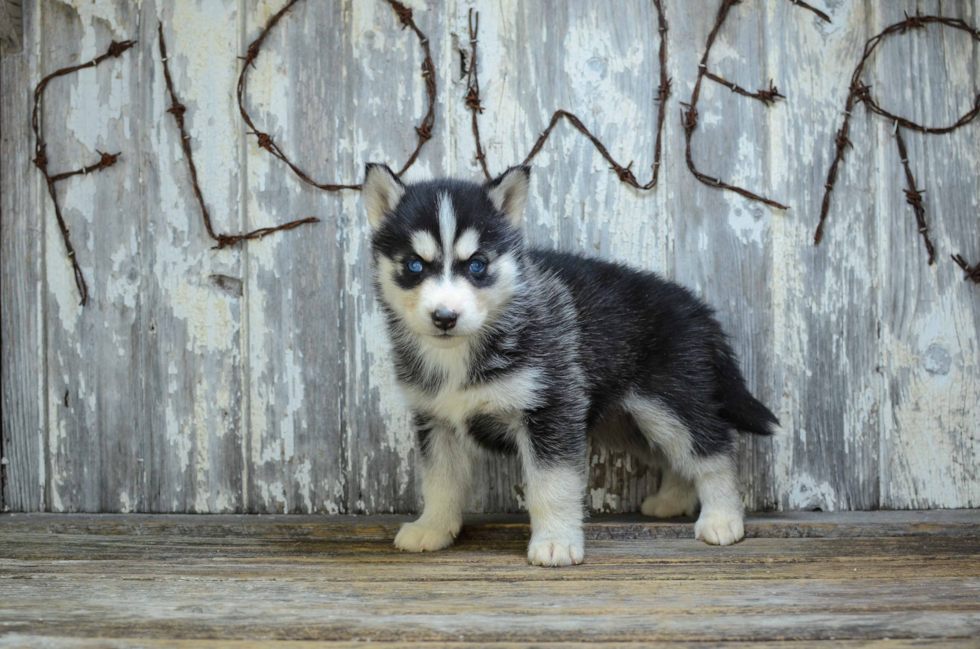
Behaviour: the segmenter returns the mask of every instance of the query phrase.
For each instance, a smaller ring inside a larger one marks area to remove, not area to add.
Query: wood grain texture
[[[401,524],[412,518],[404,515],[262,515],[58,514],[35,513],[25,514],[13,513],[0,519],[0,534],[64,535],[71,534],[119,537],[126,535],[215,539],[288,538],[294,540],[333,541],[392,541]],[[751,538],[864,538],[926,536],[968,537],[980,533],[980,512],[976,510],[920,510],[915,511],[841,512],[792,512],[751,514],[746,521],[746,537]],[[598,514],[585,522],[585,536],[591,540],[617,540],[693,538],[693,519],[684,518],[661,522],[638,514]],[[461,539],[481,539],[495,541],[526,541],[530,535],[527,515],[470,515],[465,518]],[[711,551],[708,546],[699,546],[707,552]]]
[[[926,265],[927,255],[904,191],[907,187],[896,145],[893,125],[876,117],[879,169],[876,200],[882,207],[875,212],[880,283],[877,299],[880,316],[881,412],[881,505],[890,508],[916,508],[937,506],[968,507],[980,505],[980,303],[975,286],[963,282],[961,273],[949,272],[949,254],[962,248],[967,259],[980,259],[980,128],[976,123],[942,137],[903,130],[909,160],[919,188],[924,190],[927,225],[938,250],[936,265]],[[955,123],[980,95],[980,44],[964,33],[937,24],[883,41],[875,58],[876,93],[892,112],[927,126]],[[922,13],[950,15],[976,26],[980,20],[980,2],[917,2]],[[875,13],[875,32],[905,18],[898,7],[888,6]]]
[[[813,539],[799,538],[754,538],[724,549],[685,539],[589,540],[587,562],[576,569],[541,569],[526,565],[525,542],[473,535],[446,552],[419,554],[398,553],[389,542],[371,541],[376,520],[362,525],[366,538],[311,539],[289,535],[211,535],[210,522],[199,528],[193,520],[236,521],[253,517],[155,517],[185,519],[182,531],[162,537],[131,528],[121,533],[107,523],[150,517],[78,516],[73,519],[103,519],[105,533],[82,534],[41,531],[53,516],[27,515],[0,518],[0,578],[6,597],[0,601],[0,646],[83,646],[98,639],[110,646],[171,641],[176,646],[194,646],[193,642],[279,642],[560,643],[677,643],[683,646],[722,646],[729,642],[779,642],[781,646],[832,641],[850,646],[889,646],[885,639],[960,644],[980,632],[980,544],[974,531],[946,536]],[[978,518],[976,512],[882,515],[883,519],[906,516],[906,532],[911,532],[916,520]],[[847,515],[802,516],[814,524],[846,519]],[[346,523],[326,523],[321,528],[344,528]],[[286,521],[312,517],[268,517]],[[33,521],[38,531],[23,531]]]
[[[35,511],[44,509],[43,409],[40,403],[42,367],[38,278],[40,273],[41,227],[31,218],[38,188],[34,169],[26,164],[4,165],[0,178],[0,327],[3,341],[0,357],[2,408],[0,429],[0,511]],[[30,55],[22,50],[16,54],[5,51],[0,63],[0,160],[27,160],[31,158],[30,123]]]
[[[157,35],[157,23],[162,21],[177,97],[188,107],[185,116],[204,197],[217,232],[240,232],[243,226],[239,200],[244,182],[239,155],[242,134],[241,121],[235,118],[234,86],[239,66],[221,53],[239,48],[237,2],[206,2],[144,3],[141,8],[142,106],[143,124],[153,124],[138,134],[144,143],[143,176],[145,237],[142,248],[145,305],[143,359],[146,439],[144,511],[175,512],[244,512],[243,476],[242,248],[213,250],[192,187],[187,162],[180,146],[178,129],[167,109],[172,105],[164,80]]]
[[[812,244],[827,169],[834,153],[834,135],[840,125],[850,77],[867,39],[873,35],[872,12],[875,2],[841,4],[830,13],[833,23],[829,26],[789,3],[771,3],[767,31],[770,67],[788,98],[772,114],[772,146],[769,152],[774,185],[792,199],[792,212],[774,222],[774,260],[778,270],[773,279],[775,331],[773,356],[777,359],[776,392],[780,399],[778,414],[787,434],[774,440],[775,478],[780,509],[867,509],[879,506],[880,374],[877,337],[878,309],[875,295],[879,264],[874,254],[877,234],[873,220],[865,217],[876,209],[873,188],[878,179],[873,122],[860,108],[851,120],[853,142],[833,195],[832,220],[819,247]]]
[[[53,172],[76,169],[98,159],[97,151],[122,152],[119,164],[96,174],[71,178],[58,184],[57,190],[90,291],[88,307],[82,308],[49,197],[39,198],[36,215],[44,225],[44,311],[46,384],[45,388],[48,508],[57,511],[131,511],[138,507],[142,471],[138,460],[144,453],[143,399],[140,350],[144,333],[142,318],[145,286],[140,255],[142,198],[140,188],[139,53],[132,49],[119,58],[53,81],[46,89],[41,107],[49,167]],[[80,4],[76,7],[50,0],[38,2],[39,76],[96,57],[114,40],[121,41],[136,35],[139,15],[133,4]]]
[[[15,510],[304,513],[411,513],[421,506],[409,413],[397,393],[371,279],[368,228],[358,192],[324,193],[303,184],[245,133],[233,99],[240,55],[282,3],[276,0],[150,0],[134,3],[45,0],[25,6],[24,51],[3,57],[3,450],[8,478],[1,506]],[[892,3],[814,1],[833,23],[784,0],[748,0],[733,6],[709,59],[710,70],[751,90],[774,82],[787,97],[770,108],[705,79],[692,151],[700,169],[791,205],[782,212],[697,183],[686,167],[679,104],[687,101],[720,0],[698,3],[665,0],[672,93],[668,103],[661,183],[646,193],[624,186],[581,133],[561,123],[536,159],[524,228],[533,243],[654,269],[693,288],[715,308],[742,360],[749,386],[779,415],[786,433],[771,439],[743,438],[738,456],[747,506],[755,510],[977,507],[980,457],[980,301],[947,254],[980,260],[980,128],[974,123],[944,137],[904,133],[939,257],[927,268],[905,193],[891,127],[858,107],[823,242],[815,248],[811,239],[851,72],[868,37],[916,10],[980,22],[980,1],[905,0]],[[438,82],[435,131],[406,180],[447,175],[479,180],[459,49],[468,49],[467,14],[480,11],[481,129],[493,173],[522,160],[557,108],[573,111],[645,183],[653,160],[659,72],[656,13],[650,0],[611,3],[510,0],[411,0],[415,21],[429,38]],[[416,144],[415,128],[426,109],[419,45],[383,0],[298,3],[270,35],[248,77],[246,100],[255,120],[316,180],[357,183],[368,160],[400,167]],[[865,73],[883,105],[929,125],[954,122],[977,94],[980,47],[960,33],[936,25],[883,43]],[[26,124],[30,88],[43,75],[101,52],[110,41],[136,37],[140,43],[122,57],[51,83],[43,107],[53,170],[75,168],[106,150],[124,154],[111,170],[58,184],[93,301],[81,310],[48,199],[40,193]],[[314,215],[322,222],[220,251],[212,250],[193,197],[166,95],[154,31],[162,20],[206,200],[219,230],[231,233]],[[589,507],[595,512],[633,512],[658,483],[659,469],[599,448],[590,450]],[[513,458],[481,459],[469,511],[518,512],[524,508],[521,469]]]
[[[37,69],[30,54],[34,41],[33,34],[26,49],[15,54],[6,50],[0,60],[0,158],[3,162],[0,172],[0,333],[2,340],[0,359],[2,406],[0,427],[0,511],[35,511],[45,509],[44,484],[45,409],[41,400],[44,362],[41,323],[42,318],[40,294],[42,227],[34,217],[39,188],[38,173],[27,161],[33,156],[30,123],[32,79]],[[24,17],[29,25],[35,13],[29,3]],[[22,161],[15,164],[6,161]]]
[[[375,301],[371,267],[370,230],[359,194],[344,194],[342,232],[338,242],[343,255],[342,327],[345,353],[343,412],[346,473],[346,513],[405,512],[420,510],[421,499],[416,468],[416,453],[408,410],[395,385],[383,317]],[[350,181],[361,182],[366,162],[382,162],[399,171],[417,144],[416,128],[427,110],[425,86],[421,73],[423,55],[417,38],[400,23],[388,3],[351,0],[346,16],[348,49],[346,53],[348,110],[337,118],[349,129],[344,153]],[[447,81],[451,53],[446,43],[446,7],[440,2],[408,2],[417,26],[428,36],[436,70],[438,92],[434,138],[425,145],[416,164],[402,176],[407,182],[449,174],[446,115],[453,100]],[[329,101],[324,106],[335,110]]]
[[[772,296],[772,222],[792,217],[783,211],[773,210],[735,194],[706,186],[691,176],[684,159],[684,132],[677,119],[669,120],[667,200],[674,224],[672,277],[688,286],[713,306],[738,355],[750,390],[777,412],[777,404],[773,398],[770,356],[773,337]],[[698,107],[700,122],[693,136],[692,154],[699,171],[771,197],[783,191],[771,182],[765,152],[769,145],[768,122],[774,113],[793,109],[781,103],[768,108],[761,102],[736,95],[727,88],[705,78]],[[768,81],[764,41],[760,39],[765,19],[763,2],[752,2],[734,6],[722,27],[708,60],[707,69],[745,88],[765,87]],[[688,3],[672,5],[671,75],[675,80],[675,102],[689,102],[700,62],[720,2],[700,6]],[[772,487],[771,439],[741,438],[738,467],[750,509],[775,509]]]
[[[247,345],[247,510],[258,512],[347,512],[343,406],[346,359],[343,315],[345,278],[341,239],[351,220],[344,215],[344,202],[352,200],[342,194],[325,193],[303,184],[286,166],[258,147],[254,137],[240,136],[248,178],[245,201],[249,229],[309,216],[319,217],[322,222],[248,244],[245,284]],[[344,79],[351,60],[344,2],[303,3],[291,11],[270,36],[248,78],[247,106],[260,128],[268,131],[298,165],[319,180],[356,181],[353,161],[343,148],[350,145],[350,101]],[[243,44],[255,39],[280,2],[248,2],[245,7]]]
[[[23,48],[24,32],[24,12],[21,0],[1,0],[0,5],[0,44],[4,55],[11,55],[21,52]]]
[[[321,647],[340,649],[415,649],[432,647],[438,649],[465,649],[473,646],[500,649],[531,649],[544,646],[555,649],[640,649],[650,646],[645,642],[552,642],[544,643],[510,642],[424,642],[359,640],[352,642],[339,641],[267,640],[207,640],[123,638],[69,638],[14,633],[0,640],[0,647],[27,645],[44,649],[85,649],[93,647],[116,649],[140,648],[193,649],[253,649],[269,647],[276,649],[309,649]],[[968,638],[902,639],[850,640],[807,641],[804,646],[819,649],[902,649],[929,647],[972,648],[976,644]],[[745,643],[738,641],[700,642],[681,642],[671,643],[670,647],[685,647],[693,649],[728,649],[745,647]],[[794,646],[783,641],[753,642],[752,646],[761,649],[783,649]]]

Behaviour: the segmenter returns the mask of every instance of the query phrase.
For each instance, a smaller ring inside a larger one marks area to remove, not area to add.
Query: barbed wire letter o
[[[361,184],[349,185],[317,182],[291,161],[285,153],[269,134],[261,131],[256,127],[245,107],[245,93],[247,70],[254,65],[254,60],[258,57],[265,39],[282,18],[299,0],[291,0],[278,12],[272,16],[259,36],[249,44],[246,55],[239,58],[245,61],[237,85],[237,99],[242,119],[251,130],[249,134],[257,137],[258,145],[286,164],[303,182],[325,191],[336,191],[344,189],[361,190]],[[435,120],[435,103],[437,90],[433,62],[427,37],[414,22],[412,9],[407,7],[397,0],[384,0],[390,5],[402,24],[403,28],[409,28],[416,34],[424,55],[421,71],[424,78],[428,101],[427,111],[421,123],[415,128],[418,139],[417,146],[401,169],[396,173],[399,177],[416,161],[424,144],[431,138]]]

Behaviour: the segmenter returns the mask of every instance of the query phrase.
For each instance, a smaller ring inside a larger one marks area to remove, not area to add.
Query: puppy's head
[[[405,328],[433,345],[444,347],[460,344],[493,324],[512,299],[520,281],[520,263],[524,247],[523,237],[518,228],[528,193],[529,167],[513,167],[483,186],[463,181],[443,180],[404,185],[386,165],[368,164],[362,191],[372,232],[372,248],[379,296],[389,311]]]

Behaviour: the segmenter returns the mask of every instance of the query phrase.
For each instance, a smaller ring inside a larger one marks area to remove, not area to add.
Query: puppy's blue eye
[[[486,263],[480,260],[475,259],[470,262],[469,269],[471,273],[475,274],[479,274],[483,273],[486,267]]]
[[[421,261],[417,259],[413,259],[407,263],[408,270],[412,273],[421,273],[423,269],[423,265]]]

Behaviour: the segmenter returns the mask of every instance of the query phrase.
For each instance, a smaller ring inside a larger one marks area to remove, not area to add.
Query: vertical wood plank
[[[938,255],[931,267],[904,191],[907,186],[896,145],[893,125],[876,117],[878,176],[875,226],[878,232],[880,337],[881,362],[886,379],[882,392],[881,451],[882,506],[887,508],[980,507],[980,301],[976,284],[963,282],[962,273],[948,258],[955,251],[974,263],[980,258],[980,124],[975,122],[948,135],[925,135],[902,129],[917,186],[925,191],[926,221]],[[971,109],[980,89],[980,46],[966,33],[937,24],[883,41],[876,52],[872,93],[886,109],[926,126],[952,124]],[[973,2],[912,1],[882,5],[875,15],[875,32],[904,19],[903,11],[960,18],[976,29],[980,24],[980,4]]]
[[[0,185],[0,329],[3,343],[0,353],[0,373],[2,377],[2,427],[0,511],[36,511],[44,509],[44,409],[41,402],[43,373],[43,337],[40,323],[43,317],[38,288],[43,230],[34,210],[40,172],[31,164],[32,154],[30,120],[32,105],[32,74],[36,65],[34,33],[28,29],[23,49],[16,53],[5,51],[0,59]],[[32,25],[35,17],[35,4],[24,6],[24,25]]]
[[[344,318],[346,373],[344,416],[348,487],[347,504],[350,513],[417,511],[421,502],[417,488],[416,449],[408,410],[396,387],[382,314],[376,302],[371,269],[370,232],[360,194],[348,194],[344,201],[345,228],[341,238],[344,257]],[[346,85],[350,102],[346,120],[351,133],[346,156],[353,165],[353,179],[360,183],[365,162],[385,162],[398,171],[418,143],[415,129],[427,110],[427,96],[420,70],[423,57],[417,38],[401,24],[388,4],[379,0],[368,2],[353,0],[347,4],[349,50]],[[404,3],[412,8],[416,24],[429,39],[436,71],[438,92],[434,136],[423,149],[417,163],[402,177],[406,182],[443,176],[449,172],[447,141],[446,102],[451,101],[451,89],[446,82],[451,53],[444,39],[447,10],[443,3],[417,0]]]
[[[89,68],[50,83],[43,99],[43,125],[50,170],[54,173],[87,165],[98,159],[97,151],[123,152],[118,164],[105,171],[60,182],[57,189],[90,292],[88,305],[83,309],[48,196],[38,206],[37,215],[45,221],[43,297],[46,311],[48,453],[50,457],[48,508],[54,511],[130,511],[138,507],[141,475],[138,460],[144,453],[141,378],[141,316],[142,300],[139,159],[139,52],[134,49],[93,69]],[[38,3],[40,18],[37,27],[41,45],[37,76],[104,54],[111,40],[122,41],[137,35],[138,10],[128,3],[87,3],[74,6],[46,0]]]
[[[843,120],[842,113],[852,72],[871,33],[872,2],[825,6],[833,21],[830,26],[787,2],[770,2],[768,34],[770,65],[787,97],[785,107],[772,113],[772,181],[792,202],[792,212],[774,221],[774,271],[772,285],[775,325],[776,393],[779,399],[778,413],[786,433],[774,439],[775,493],[779,509],[872,509],[878,507],[878,463],[879,393],[882,378],[878,368],[876,287],[878,272],[873,214],[876,206],[873,192],[877,179],[872,121],[863,110],[857,109],[851,120],[851,141],[836,185],[823,242],[812,245],[827,173],[835,152],[834,137]]]
[[[242,181],[239,156],[242,131],[235,102],[240,28],[235,0],[144,2],[141,23],[141,124],[143,191],[143,226],[147,235],[142,250],[143,263],[144,339],[143,349],[146,431],[147,509],[157,512],[244,512],[242,473],[242,252],[240,248],[214,250],[193,192],[188,166],[180,145],[180,133],[168,110],[172,103],[164,79],[157,34],[158,20],[163,23],[172,77],[179,100],[187,107],[185,118],[201,186],[216,232],[241,231],[240,198]]]
[[[454,15],[457,45],[469,51],[467,18],[470,6],[480,11],[479,62],[484,111],[479,122],[491,172],[497,174],[524,159],[556,109],[563,108],[575,113],[608,147],[613,156],[625,163],[634,159],[633,169],[643,183],[650,178],[656,133],[659,35],[653,3],[640,0],[620,4],[577,2],[460,2]],[[589,256],[624,261],[640,267],[669,273],[668,250],[671,227],[658,197],[671,173],[662,173],[658,190],[643,192],[624,186],[588,140],[566,123],[557,128],[533,164],[531,192],[524,221],[532,245],[583,253]],[[591,449],[588,503],[594,511],[635,510],[655,483],[657,472],[648,473],[627,455]],[[515,511],[522,507],[521,472],[516,459],[489,459],[478,476],[483,486],[471,504],[476,510]],[[452,115],[457,175],[482,181],[470,128],[470,114],[462,102],[466,84],[457,77],[453,99],[458,107]]]
[[[772,277],[772,223],[790,217],[788,213],[700,183],[687,168],[684,157],[684,133],[680,127],[670,131],[668,165],[671,180],[665,191],[674,226],[674,279],[692,289],[716,309],[717,317],[730,337],[751,392],[774,409],[772,348],[773,330],[772,296],[769,287]],[[734,94],[730,89],[707,79],[702,82],[698,128],[693,136],[692,155],[700,171],[781,202],[786,198],[786,188],[773,181],[767,154],[770,144],[768,123],[774,116],[794,109],[779,102],[768,108],[759,101]],[[764,88],[773,74],[767,68],[764,34],[765,7],[762,1],[734,5],[720,30],[708,61],[709,70],[742,87],[751,89]],[[676,102],[689,102],[709,32],[713,27],[720,2],[703,3],[672,3],[671,62]],[[770,439],[743,436],[740,440],[739,471],[750,509],[774,508]]]
[[[351,226],[343,205],[350,198],[316,189],[301,182],[285,165],[258,147],[254,136],[247,136],[245,146],[248,181],[246,204],[248,229],[310,216],[321,218],[320,223],[248,243],[246,292],[247,304],[248,405],[247,474],[250,512],[347,512],[342,411],[346,366],[347,325],[342,316],[345,296],[342,233]],[[297,165],[321,182],[356,182],[350,119],[352,108],[345,81],[351,64],[347,32],[348,10],[342,2],[304,2],[293,8],[271,32],[248,78],[248,109],[258,127],[268,132]],[[282,1],[247,2],[242,51],[260,32]]]

